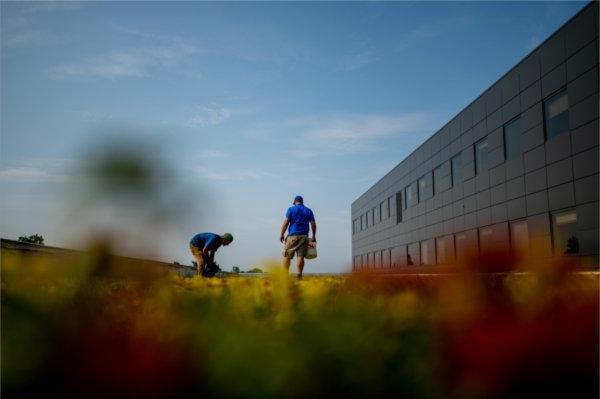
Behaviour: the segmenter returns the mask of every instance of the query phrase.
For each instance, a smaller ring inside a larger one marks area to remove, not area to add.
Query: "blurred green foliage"
[[[58,257],[2,252],[2,394],[6,397],[307,397],[344,396],[349,397],[488,398],[537,396],[549,393],[589,396],[597,392],[598,277],[567,272],[496,275],[465,273],[449,277],[425,279],[417,277],[393,278],[374,275],[356,275],[349,277],[306,277],[301,281],[291,279],[275,264],[268,277],[211,279],[182,278],[151,265],[124,264],[109,256],[107,247],[99,245],[81,256]]]

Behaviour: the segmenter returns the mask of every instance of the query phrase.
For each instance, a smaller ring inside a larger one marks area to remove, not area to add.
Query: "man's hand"
[[[287,229],[290,223],[290,220],[286,218],[283,223],[281,227],[280,234],[280,241],[282,244],[285,240],[285,237],[284,237],[286,229]]]

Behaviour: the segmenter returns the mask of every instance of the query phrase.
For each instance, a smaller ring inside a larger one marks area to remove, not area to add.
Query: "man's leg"
[[[205,261],[203,257],[201,256],[200,256],[196,259],[197,267],[197,275],[202,277],[205,264]]]
[[[196,268],[197,274],[198,276],[202,276],[202,274],[204,267],[205,262],[200,249],[193,247],[191,247],[191,251],[195,260],[196,264]]]
[[[287,273],[288,271],[289,273],[290,262],[291,264],[291,258],[287,256],[284,256],[283,261],[283,265]]]
[[[297,268],[299,277],[301,277],[303,272],[304,264],[304,257],[300,256],[298,256],[297,259]]]

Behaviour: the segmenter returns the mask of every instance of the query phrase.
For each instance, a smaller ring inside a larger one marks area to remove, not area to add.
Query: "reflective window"
[[[416,184],[414,183],[405,188],[405,208],[413,206],[417,204],[418,202],[417,194],[416,189]]]
[[[405,256],[406,251],[405,253],[406,247],[404,246],[397,246],[391,249],[390,250],[390,257],[391,267],[398,267],[402,265],[402,260]]]
[[[461,156],[459,155],[452,158],[451,161],[452,186],[456,186],[458,184],[462,183],[462,167]]]
[[[410,244],[407,247],[407,265],[410,266],[415,265],[419,265],[420,263],[420,246],[418,242]]]
[[[387,199],[383,201],[381,205],[382,207],[382,219],[386,219],[389,218],[389,205]]]
[[[522,135],[520,118],[517,119],[504,126],[504,134],[505,152],[506,160],[510,160],[515,158],[522,154]]]
[[[556,94],[544,101],[544,115],[546,139],[549,139],[569,130],[569,114],[568,97],[567,92],[563,90],[563,91]]]
[[[525,221],[515,221],[510,223],[510,238],[511,250],[516,253],[523,255],[528,253],[529,249],[529,242],[528,223]]]
[[[579,253],[579,241],[577,235],[576,222],[577,224],[577,216],[574,210],[554,213],[552,215],[552,227],[554,248],[554,252],[556,255],[567,254],[574,254]]]
[[[397,216],[397,221],[395,222],[399,223],[402,222],[402,208],[403,210],[402,201],[402,194],[403,193],[400,192],[396,193],[396,209],[398,209]]]
[[[493,232],[492,228],[486,227],[479,229],[479,239],[480,249],[482,253],[489,253],[494,247],[494,241]]]
[[[421,202],[432,197],[433,195],[433,188],[432,175],[433,174],[429,173],[422,177],[418,181],[418,201]]]
[[[449,264],[454,263],[454,237],[451,235],[442,237],[436,239],[436,255],[438,264]]]
[[[487,171],[488,167],[488,143],[487,138],[481,140],[475,144],[475,173],[478,174],[482,172]]]
[[[382,267],[385,268],[389,268],[390,266],[390,250],[388,249],[381,251]]]
[[[422,265],[434,265],[436,260],[435,253],[435,247],[434,240],[430,240],[422,241],[420,243],[420,253],[421,257],[420,259]]]

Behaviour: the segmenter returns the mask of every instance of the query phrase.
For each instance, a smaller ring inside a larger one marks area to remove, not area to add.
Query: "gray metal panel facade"
[[[433,244],[436,263],[449,263],[493,247],[510,247],[512,230],[524,225],[530,247],[543,256],[557,255],[557,228],[562,212],[575,212],[576,222],[570,234],[576,235],[579,255],[598,256],[598,136],[598,3],[593,1],[393,169],[352,204],[352,245],[353,269],[394,268],[431,262]],[[568,100],[568,117],[561,122],[565,127],[559,134],[550,133],[553,113],[551,102],[558,97]],[[518,153],[507,160],[507,125],[518,120],[520,132],[516,137]],[[426,184],[433,179],[433,189]]]

